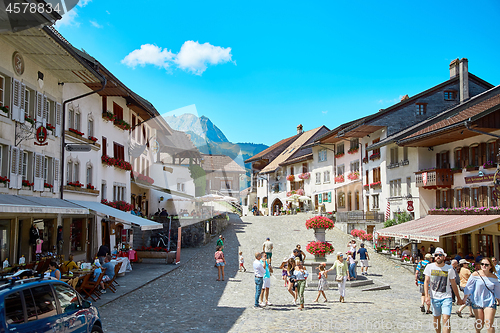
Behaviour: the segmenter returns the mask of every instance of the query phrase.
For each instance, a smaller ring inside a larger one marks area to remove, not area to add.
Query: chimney
[[[303,128],[302,124],[299,124],[297,127],[297,134],[302,134],[303,132]]]
[[[468,73],[468,59],[463,57],[460,61],[459,67],[460,85],[460,102],[462,102],[465,100],[469,99],[469,94]]]
[[[450,62],[449,68],[450,70],[450,80],[458,75],[459,60],[458,58]]]

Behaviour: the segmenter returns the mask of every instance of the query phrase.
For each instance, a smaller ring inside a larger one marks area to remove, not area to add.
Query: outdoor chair
[[[122,264],[122,262],[120,262],[116,264],[114,268],[114,275],[112,279],[108,281],[104,282],[104,286],[106,290],[107,289],[109,288],[114,294],[116,291],[116,289],[114,285],[112,284],[117,281],[115,281],[119,271]]]
[[[27,264],[26,265],[24,269],[33,269],[35,264],[34,262],[31,262]]]
[[[85,300],[89,297],[94,301],[96,301],[101,298],[99,297],[100,293],[98,290],[98,288],[100,285],[101,280],[105,273],[101,273],[98,278],[97,281],[90,281],[90,278],[86,283],[82,283],[81,289],[85,295]]]
[[[82,280],[82,282],[79,287],[77,284],[77,287],[74,289],[81,294],[83,293],[82,288],[82,286],[86,285],[86,284],[92,276],[92,274],[90,273],[84,276],[80,276],[79,279],[80,280]]]
[[[124,262],[120,262],[115,265],[115,279],[113,279],[113,283],[114,283],[113,287],[119,286],[119,284],[116,280],[117,275],[118,277],[118,273],[123,263]]]
[[[48,268],[50,263],[50,259],[42,259],[38,264],[36,268],[36,271],[39,273],[44,273]]]

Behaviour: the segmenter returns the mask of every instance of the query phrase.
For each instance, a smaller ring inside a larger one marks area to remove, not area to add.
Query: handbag
[[[339,282],[343,282],[343,279],[344,277],[340,275],[336,275],[336,281]]]

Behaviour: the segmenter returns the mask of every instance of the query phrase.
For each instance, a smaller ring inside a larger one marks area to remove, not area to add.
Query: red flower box
[[[335,250],[332,244],[327,242],[310,242],[306,247],[307,252],[308,252],[317,256],[324,256],[331,253]]]
[[[316,216],[311,218],[306,221],[306,229],[319,229],[323,228],[326,229],[330,229],[334,228],[334,222],[330,219],[323,216]]]
[[[83,184],[78,181],[74,182],[67,182],[68,187],[69,186],[80,187],[80,188],[84,186],[84,184]]]
[[[88,139],[94,142],[97,142],[98,140],[96,137],[90,136],[89,135]]]
[[[132,210],[132,205],[124,201],[116,201],[112,202],[102,198],[101,203],[120,210],[125,211],[127,212]]]
[[[73,128],[69,128],[69,131],[76,134],[80,136],[82,136],[85,134],[82,132],[78,131],[78,130]]]

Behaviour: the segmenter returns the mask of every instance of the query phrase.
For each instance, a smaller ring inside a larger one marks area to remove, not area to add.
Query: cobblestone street
[[[200,249],[198,254],[177,269],[140,289],[99,308],[106,332],[183,332],[192,331],[215,332],[294,332],[310,330],[344,332],[432,332],[432,316],[422,314],[419,309],[420,296],[414,282],[414,276],[407,269],[369,249],[370,259],[369,277],[373,279],[376,287],[388,283],[392,289],[375,291],[361,291],[365,287],[347,288],[344,304],[338,303],[338,292],[335,287],[327,291],[328,303],[312,303],[318,294],[315,288],[305,288],[305,311],[299,311],[297,306],[292,305],[292,298],[286,290],[278,267],[284,257],[289,255],[296,244],[301,244],[304,250],[307,243],[314,239],[313,231],[305,229],[305,221],[311,215],[300,214],[295,216],[273,217],[247,217],[232,220],[225,232],[226,282],[216,282],[217,271],[213,266],[214,242]],[[253,302],[255,289],[252,265],[254,252],[262,249],[262,244],[267,236],[274,244],[273,258],[274,274],[271,279],[270,300],[272,305],[262,309],[253,309]],[[331,241],[337,250],[345,252],[350,237],[336,228],[326,233],[327,241]],[[461,319],[452,314],[452,331],[471,332],[473,319],[465,318]],[[238,251],[243,251],[247,272],[238,272]]]

